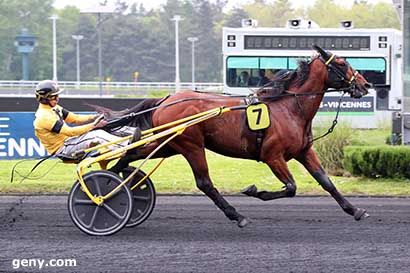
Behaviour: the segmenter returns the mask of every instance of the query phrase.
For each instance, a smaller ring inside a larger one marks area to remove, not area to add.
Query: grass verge
[[[237,194],[245,187],[254,183],[260,190],[280,190],[283,185],[272,173],[266,165],[255,161],[229,158],[207,151],[207,157],[209,165],[210,175],[219,191],[226,194]],[[39,178],[35,180],[26,180],[20,183],[21,177],[17,176],[14,182],[10,184],[10,177],[11,169],[17,161],[0,161],[0,193],[67,193],[76,179],[75,164],[65,164],[58,160],[49,160],[40,165],[32,175]],[[171,193],[175,194],[184,193],[195,194],[200,192],[196,187],[191,170],[185,159],[180,156],[176,156],[167,159],[151,177],[158,193]],[[352,195],[382,195],[401,196],[410,195],[410,180],[374,179],[351,177],[340,177],[332,176],[331,179],[335,182],[336,186],[343,194]],[[293,160],[289,162],[289,167],[297,183],[298,189],[298,195],[328,195],[299,163]],[[36,161],[25,161],[16,168],[23,175],[28,173]],[[154,166],[157,160],[152,160],[142,169],[147,172]],[[138,162],[133,164],[137,167]]]

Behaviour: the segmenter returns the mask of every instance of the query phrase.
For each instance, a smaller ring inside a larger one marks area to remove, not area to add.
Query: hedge
[[[373,177],[394,178],[406,178],[410,179],[410,147],[406,146],[347,146],[344,150],[344,160],[343,162],[345,169],[354,175],[375,178]]]

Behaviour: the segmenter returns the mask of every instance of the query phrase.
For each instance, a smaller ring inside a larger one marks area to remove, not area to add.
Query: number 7
[[[256,125],[259,125],[261,120],[262,109],[261,108],[258,108],[254,109],[251,111],[255,113],[256,112],[258,113],[256,121]]]

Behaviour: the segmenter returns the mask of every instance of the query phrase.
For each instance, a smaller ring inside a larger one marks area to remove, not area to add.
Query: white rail
[[[122,89],[120,88],[145,89],[175,89],[175,82],[101,82],[102,87],[109,88],[115,88]],[[96,81],[83,81],[78,83],[75,81],[59,81],[59,85],[65,88],[79,89],[84,88],[99,88],[100,82]],[[0,87],[23,88],[35,88],[39,81],[10,81],[0,80]],[[222,88],[222,83],[208,82],[199,82],[194,84],[196,89]],[[181,87],[185,89],[192,89],[192,82],[182,82]]]
[[[131,97],[162,96],[166,93],[173,93],[175,90],[175,82],[101,82],[101,91],[100,88],[100,82],[96,81],[90,82],[63,81],[59,81],[60,86],[65,89],[63,96],[93,96],[108,96],[112,97],[119,96]],[[0,96],[33,96],[35,87],[38,83],[38,81],[4,81],[0,81]],[[195,84],[195,89],[201,91],[221,93],[223,92],[223,83],[203,83],[199,82]],[[187,89],[194,89],[190,82],[184,82],[180,85],[182,90]]]

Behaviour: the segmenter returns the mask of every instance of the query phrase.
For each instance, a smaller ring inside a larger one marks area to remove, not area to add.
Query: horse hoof
[[[255,196],[257,193],[257,187],[255,185],[251,185],[241,191],[241,193],[249,196]]]
[[[354,214],[354,219],[357,221],[364,219],[370,216],[366,211],[366,210],[359,208],[358,208]]]
[[[251,221],[251,220],[245,217],[242,218],[242,219],[238,221],[238,227],[243,228],[252,222]]]

